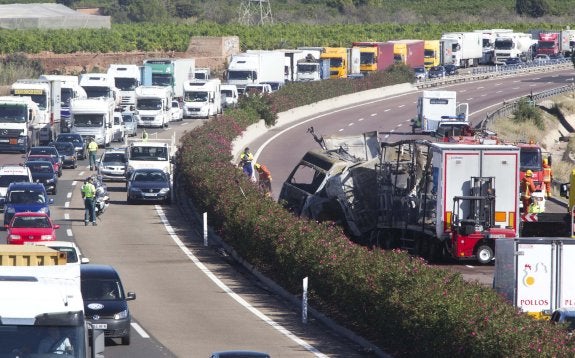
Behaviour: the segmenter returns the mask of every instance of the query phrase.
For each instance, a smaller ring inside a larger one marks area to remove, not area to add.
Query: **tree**
[[[536,18],[544,16],[550,12],[550,6],[546,0],[516,0],[516,10],[517,14],[531,17]]]

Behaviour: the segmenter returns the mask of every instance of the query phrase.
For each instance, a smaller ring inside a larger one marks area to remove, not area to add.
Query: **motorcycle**
[[[101,176],[96,175],[92,175],[93,180],[92,182],[96,188],[96,192],[94,204],[95,206],[95,212],[97,218],[106,210],[109,205],[109,197],[108,193],[107,186],[103,181]]]

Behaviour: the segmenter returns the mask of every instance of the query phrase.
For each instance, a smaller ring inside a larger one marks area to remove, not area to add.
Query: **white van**
[[[15,165],[5,165],[0,167],[0,197],[5,197],[8,187],[11,183],[16,182],[33,182],[32,174],[30,170],[27,166]]]
[[[127,139],[128,143],[127,150],[127,160],[126,177],[129,177],[134,170],[147,168],[160,169],[170,175],[172,172],[172,157],[174,156],[176,148],[175,145],[175,135],[173,135],[171,139],[149,139],[145,140],[135,139]]]
[[[220,87],[222,106],[224,108],[236,108],[238,101],[238,95],[239,97],[237,86],[228,84],[222,84]]]

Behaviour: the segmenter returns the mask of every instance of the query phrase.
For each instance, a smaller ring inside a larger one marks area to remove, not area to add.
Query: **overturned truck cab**
[[[346,138],[329,138],[330,146],[325,145],[326,139],[321,139],[324,150],[309,151],[302,159],[283,185],[280,200],[286,207],[298,215],[321,221],[330,220],[341,224],[356,241],[386,248],[400,248],[429,259],[450,258],[460,260],[475,260],[486,265],[494,259],[495,240],[517,237],[519,229],[519,149],[511,145],[447,143],[434,143],[418,140],[408,140],[395,143],[382,143],[367,156],[368,141],[357,141],[355,147],[344,142]]]

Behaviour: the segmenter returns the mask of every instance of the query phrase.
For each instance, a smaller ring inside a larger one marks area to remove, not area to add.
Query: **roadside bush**
[[[541,111],[531,102],[524,98],[522,98],[518,101],[516,109],[513,112],[514,117],[513,120],[515,123],[522,124],[526,124],[527,121],[533,124],[541,130],[545,130],[545,125],[542,116]]]
[[[260,119],[259,111],[246,107],[232,111],[186,134],[182,139],[177,163],[188,194],[200,210],[210,212],[214,229],[246,260],[295,295],[300,294],[301,280],[307,276],[310,281],[309,301],[313,306],[329,313],[343,324],[366,337],[395,356],[410,357],[509,357],[572,356],[575,351],[574,341],[561,328],[544,321],[537,321],[520,313],[489,288],[464,281],[460,275],[429,266],[422,259],[412,257],[401,251],[369,250],[350,241],[338,226],[328,223],[319,223],[294,217],[271,199],[264,196],[231,161],[231,142],[248,125]],[[275,109],[293,103],[291,108],[309,103],[306,97],[300,104],[281,91],[269,97],[269,104]],[[321,84],[308,84],[322,93]],[[337,81],[325,81],[326,87]],[[347,89],[353,88],[354,84],[346,84]]]

